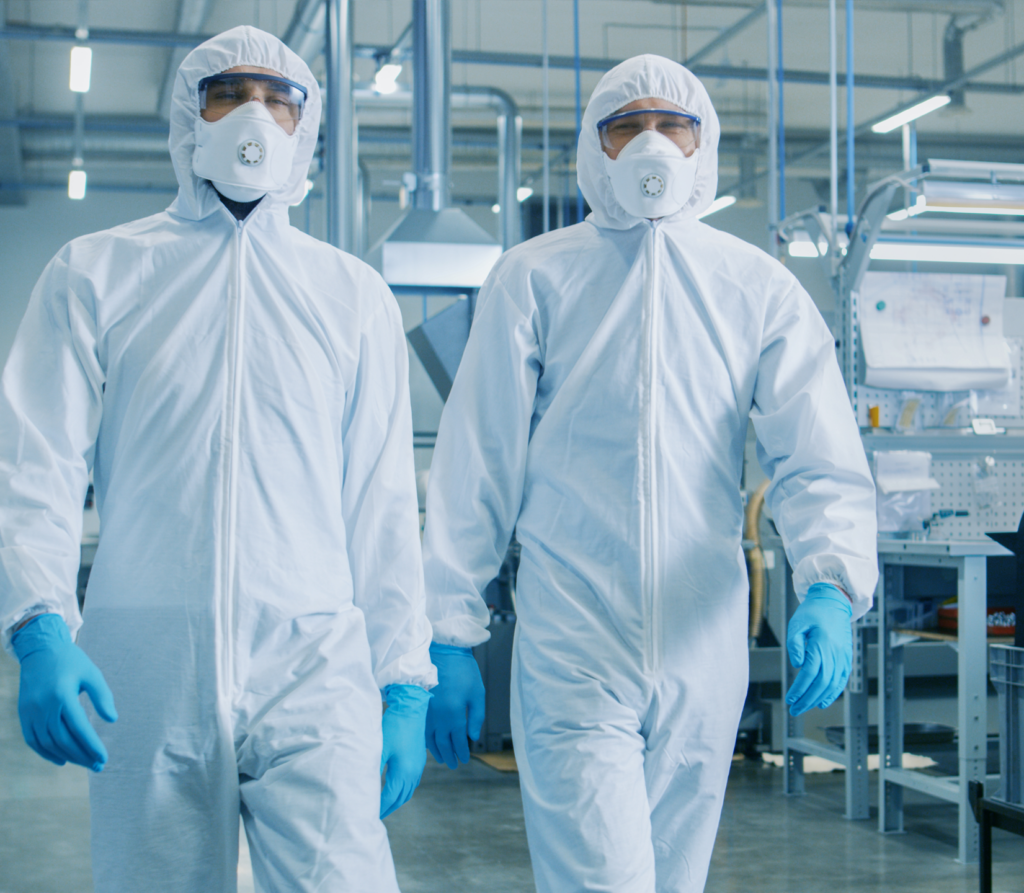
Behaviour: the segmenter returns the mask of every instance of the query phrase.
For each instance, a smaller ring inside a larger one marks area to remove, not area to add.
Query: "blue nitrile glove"
[[[100,772],[107,761],[108,754],[101,740],[91,725],[79,700],[80,692],[87,693],[100,716],[108,722],[116,721],[117,715],[112,694],[101,672],[82,650],[72,642],[68,628],[63,618],[56,614],[42,614],[12,634],[12,646],[21,664],[20,690],[18,708],[23,734],[27,744],[42,757],[59,765],[72,762]]]
[[[825,708],[835,701],[845,688],[852,667],[852,633],[850,624],[852,613],[851,601],[836,587],[827,583],[816,583],[809,588],[804,600],[795,611],[788,625],[787,646],[791,664],[801,669],[785,697],[792,716],[797,716],[814,707]]]
[[[382,819],[406,803],[412,796],[420,781],[426,762],[426,752],[423,746],[424,729],[430,693],[416,685],[395,684],[384,688],[384,698],[388,706],[382,718],[383,743],[381,772],[387,771],[385,783],[382,789],[380,815]]]
[[[479,738],[485,715],[485,690],[476,660],[470,648],[435,643],[430,646],[430,657],[438,672],[438,686],[432,691],[433,697],[427,714],[426,735],[427,748],[438,762],[443,762],[453,769],[458,767],[459,762],[468,763],[470,758],[467,736],[475,741]]]

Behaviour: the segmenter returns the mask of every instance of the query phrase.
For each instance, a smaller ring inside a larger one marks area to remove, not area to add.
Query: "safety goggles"
[[[260,100],[278,123],[297,122],[301,119],[307,96],[306,87],[277,75],[245,72],[247,73],[223,73],[203,78],[198,85],[200,111],[208,111],[217,118],[224,116],[244,104],[255,99]]]
[[[642,109],[614,114],[603,119],[597,125],[602,144],[606,149],[617,152],[623,148],[635,137],[646,130],[652,129],[670,139],[687,155],[700,145],[700,118],[686,112],[662,109]]]

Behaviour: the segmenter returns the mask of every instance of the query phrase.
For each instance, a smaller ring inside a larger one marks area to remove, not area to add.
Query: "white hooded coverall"
[[[257,888],[266,891],[398,891],[380,805],[381,691],[387,684],[435,684],[424,611],[405,340],[397,305],[382,279],[365,264],[290,227],[287,206],[301,200],[321,118],[318,85],[304,62],[270,34],[241,26],[207,41],[184,59],[174,84],[169,145],[181,191],[166,212],[69,242],[49,264],[35,289],[3,377],[0,399],[0,624],[7,647],[14,624],[40,610],[60,614],[111,685],[120,716],[116,724],[96,723],[110,756],[106,769],[90,779],[93,866],[96,893],[224,893],[235,890],[239,811],[245,820]],[[291,177],[239,223],[191,166],[199,79],[241,64],[272,69],[309,90]],[[103,527],[87,592],[83,626],[75,596],[83,502],[91,468]]]
[[[512,671],[512,728],[536,884],[540,893],[696,893],[704,887],[747,684],[748,585],[742,548],[741,476],[748,416],[756,428],[760,462],[773,481],[766,497],[786,544],[799,594],[818,581],[835,582],[851,596],[855,618],[868,609],[876,580],[874,490],[827,326],[793,275],[762,251],[695,219],[716,197],[719,124],[701,82],[680,65],[653,55],[625,61],[601,78],[584,115],[578,155],[579,183],[593,211],[586,221],[530,240],[502,255],[480,292],[468,344],[441,421],[429,482],[424,556],[429,610],[435,642],[471,647],[487,639],[488,611],[479,594],[497,572],[514,528],[522,549],[517,588],[517,632]],[[692,196],[680,212],[656,222],[629,216],[614,198],[595,124],[631,101],[653,96],[702,118],[698,174]]]

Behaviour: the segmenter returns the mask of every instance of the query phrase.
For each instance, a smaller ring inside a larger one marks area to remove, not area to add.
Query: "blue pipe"
[[[576,138],[578,147],[582,124],[581,91],[581,65],[579,27],[579,0],[573,0],[574,30],[574,59],[575,81],[576,127]],[[577,222],[582,222],[584,214],[584,201],[582,192],[577,184]]]
[[[846,225],[847,236],[852,233],[855,213],[855,200],[854,103],[854,39],[853,16],[853,0],[846,0],[846,70],[847,118],[846,148],[847,174],[847,211],[848,221]]]
[[[779,181],[779,217],[780,221],[786,218],[785,167],[785,137],[783,87],[784,74],[783,61],[783,0],[777,0],[778,10],[777,19],[778,71],[778,155]]]

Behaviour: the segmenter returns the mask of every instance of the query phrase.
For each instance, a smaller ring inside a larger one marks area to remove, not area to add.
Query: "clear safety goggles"
[[[289,122],[297,123],[301,119],[307,96],[306,87],[277,75],[247,72],[243,73],[223,73],[203,78],[198,85],[200,111],[207,111],[219,118],[229,113],[244,104],[255,99],[261,101],[275,120],[282,124]]]
[[[660,109],[642,109],[617,113],[602,119],[597,125],[602,145],[607,149],[613,151],[620,151],[634,138],[644,131],[652,129],[670,139],[687,155],[700,146],[700,117],[681,111]]]

